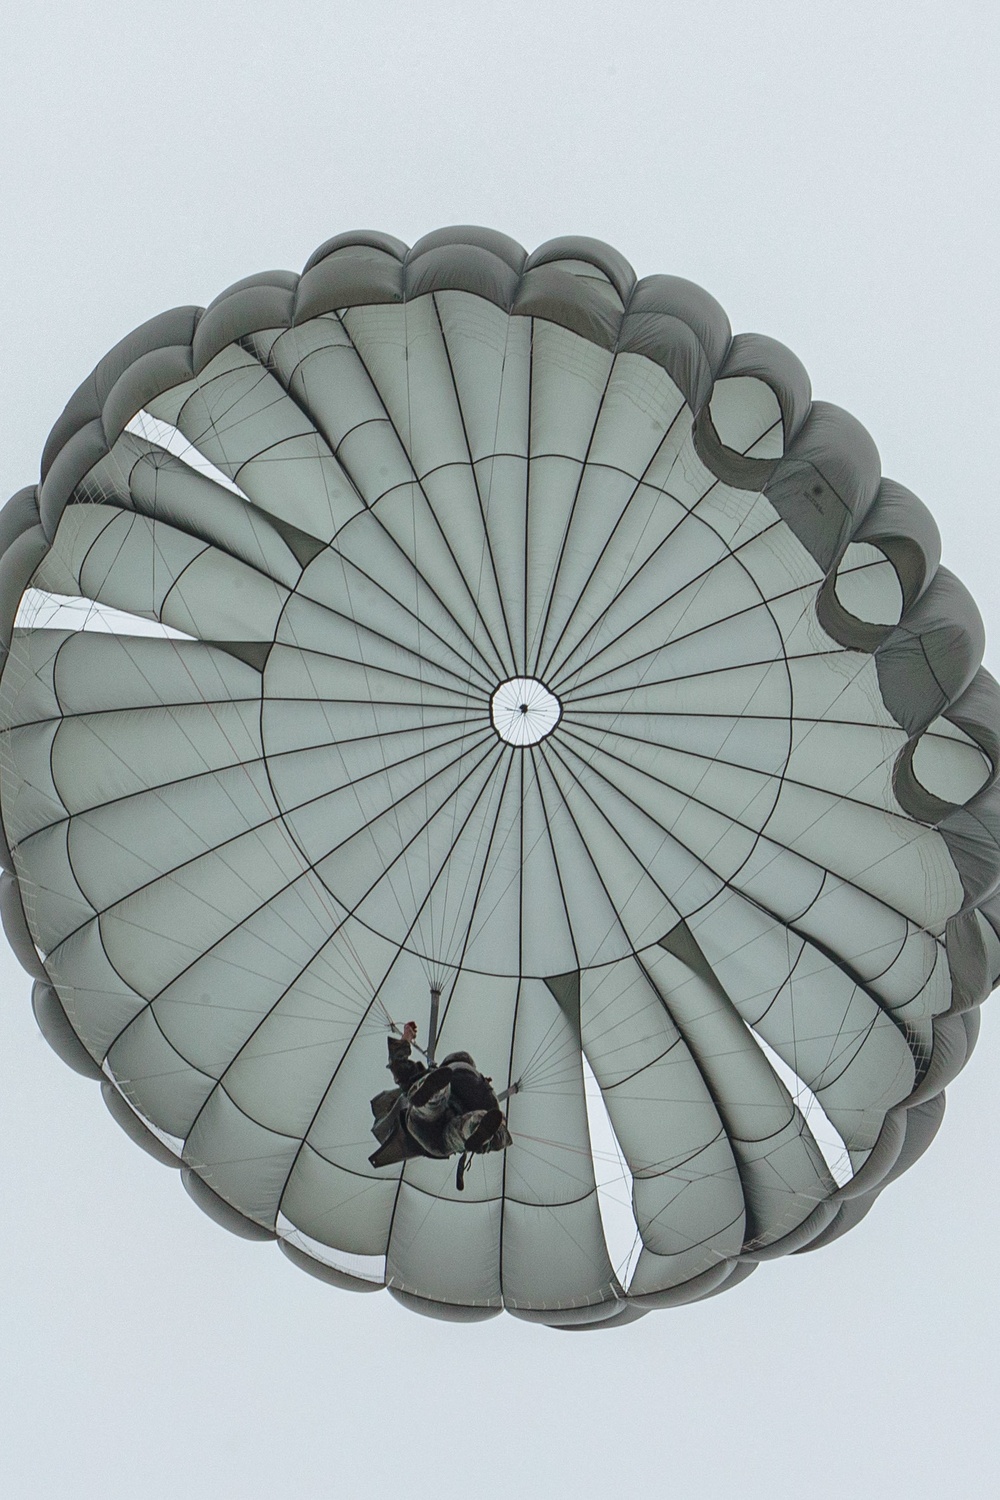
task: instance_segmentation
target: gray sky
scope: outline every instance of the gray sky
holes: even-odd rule
[[[737,330],[761,330],[790,344],[811,373],[815,394],[851,409],[876,437],[885,470],[928,502],[942,528],[945,561],[974,591],[988,625],[987,665],[1000,676],[999,528],[994,451],[1000,406],[995,5],[964,0],[810,0],[507,1],[504,5],[335,0],[22,3],[0,2],[0,286],[6,355],[0,368],[0,492],[32,482],[48,427],[102,352],[137,323],[171,305],[206,301],[254,270],[300,267],[317,243],[342,230],[375,226],[409,241],[445,223],[487,223],[532,246],[561,233],[593,234],[618,246],[642,275],[666,270],[696,279],[723,302]],[[275,1249],[230,1238],[196,1211],[174,1175],[135,1150],[105,1112],[96,1088],[59,1064],[33,1026],[28,980],[4,953],[0,1032],[0,1169],[6,1212],[0,1252],[3,1351],[0,1483],[17,1496],[151,1500],[406,1492],[417,1500],[475,1486],[487,1495],[588,1496],[668,1489],[675,1497],[918,1497],[1000,1490],[995,1421],[1000,1346],[993,1255],[1000,1219],[994,1097],[1000,1037],[989,1003],[977,1055],[949,1094],[948,1118],[929,1156],[887,1192],[862,1226],[826,1250],[767,1265],[734,1293],[602,1334],[569,1335],[503,1318],[465,1329],[414,1318],[385,1295],[352,1298],[296,1272]]]

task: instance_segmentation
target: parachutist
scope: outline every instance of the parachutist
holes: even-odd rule
[[[440,1159],[459,1155],[456,1186],[463,1191],[465,1168],[471,1155],[507,1149],[511,1138],[490,1079],[480,1072],[468,1052],[451,1052],[440,1065],[430,1068],[410,1056],[417,1033],[416,1022],[405,1023],[400,1038],[388,1037],[388,1065],[397,1087],[376,1095],[370,1102],[375,1121],[371,1131],[381,1145],[368,1159],[374,1167],[393,1165],[410,1157],[421,1156]]]

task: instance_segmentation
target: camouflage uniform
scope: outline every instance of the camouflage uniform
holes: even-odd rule
[[[371,1101],[374,1122],[372,1132],[381,1145],[368,1160],[376,1167],[388,1166],[414,1156],[443,1158],[467,1152],[467,1143],[488,1113],[500,1109],[491,1082],[477,1070],[472,1058],[467,1053],[452,1053],[430,1075],[425,1065],[413,1059],[409,1042],[392,1037],[388,1038],[389,1068],[398,1087],[378,1094]],[[506,1126],[502,1121],[489,1137],[472,1148],[476,1153],[505,1149],[511,1142]]]

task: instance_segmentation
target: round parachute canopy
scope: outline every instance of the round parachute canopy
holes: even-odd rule
[[[736,1285],[762,1261],[827,1243],[853,1225],[935,1134],[947,1084],[972,1050],[980,1004],[999,974],[1000,689],[982,668],[983,626],[964,587],[939,565],[939,535],[921,501],[881,475],[872,439],[847,413],[815,401],[798,360],[769,338],[732,334],[719,304],[687,280],[636,276],[616,251],[586,238],[553,241],[531,255],[497,232],[452,228],[408,248],[383,234],[346,234],[323,245],[300,276],[268,272],[237,284],[206,309],[180,308],[145,323],[110,352],[68,404],[45,449],[41,484],[14,497],[1,518],[3,917],[11,943],[36,979],[33,1004],[43,1032],[70,1063],[95,1077],[123,1128],[181,1175],[205,1211],[338,1286],[389,1291],[415,1310],[464,1321],[509,1312],[560,1327],[611,1326]],[[459,1194],[452,1159],[372,1167],[371,1097],[386,1088],[386,1038],[413,1017],[427,1041],[432,989],[440,992],[439,1052],[467,1050],[506,1098],[510,1148],[475,1157]]]

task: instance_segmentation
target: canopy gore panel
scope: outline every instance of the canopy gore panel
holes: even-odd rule
[[[177,1164],[195,1201],[239,1234],[275,1239],[295,1263],[340,1287],[387,1288],[409,1308],[462,1321],[510,1313],[562,1327],[608,1327],[736,1285],[762,1260],[824,1244],[853,1225],[935,1134],[947,1085],[973,1048],[979,1005],[1000,974],[999,689],[982,667],[983,627],[968,593],[939,563],[939,535],[921,501],[881,475],[872,439],[847,413],[817,401],[790,351],[759,335],[736,335],[714,299],[678,277],[636,278],[620,254],[589,239],[556,240],[531,254],[496,232],[459,227],[407,247],[382,234],[340,235],[317,251],[303,273],[251,276],[204,309],[173,309],[115,346],[71,400],[45,447],[41,483],[14,496],[0,518],[2,913],[10,943],[35,979],[34,1008],[44,1034],[70,1065],[99,1079],[115,1118],[158,1159]],[[446,1160],[372,1169],[369,1100],[381,1087],[391,1023],[416,1015],[426,1036],[430,990],[440,990],[438,1055],[466,1049],[509,1095],[510,1149],[475,1159],[462,1195]]]

